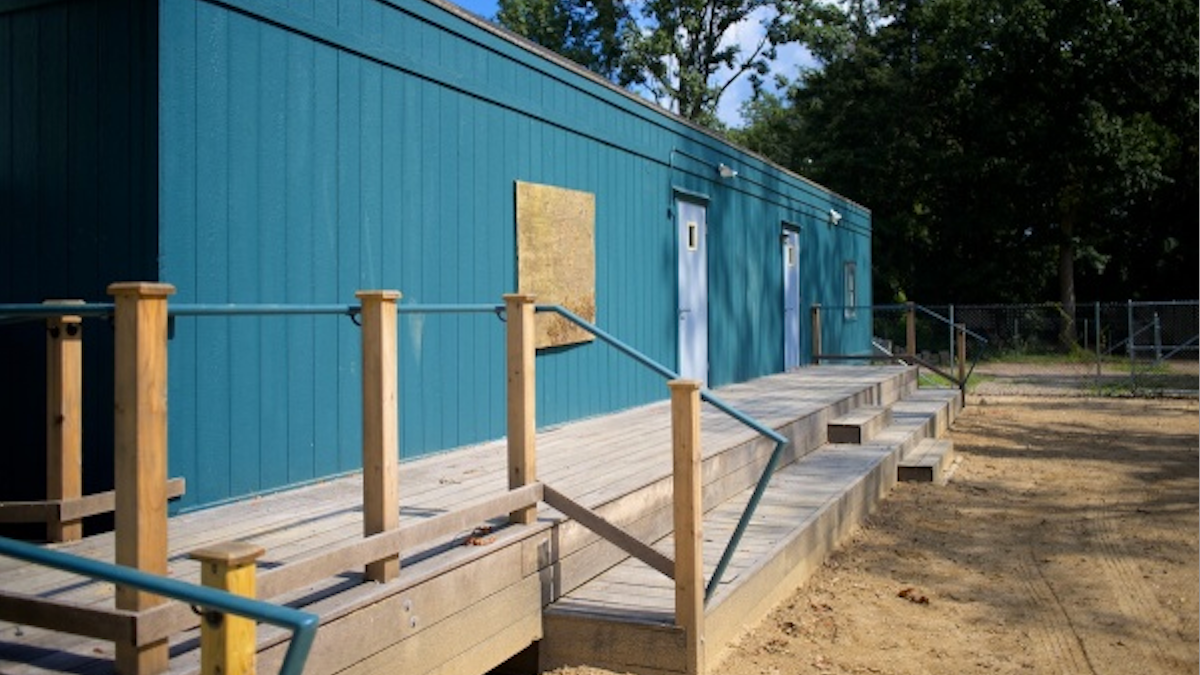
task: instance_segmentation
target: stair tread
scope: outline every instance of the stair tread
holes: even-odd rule
[[[924,439],[917,444],[913,452],[900,461],[900,466],[932,466],[943,463],[946,459],[947,455],[953,452],[953,443],[948,439]]]
[[[887,413],[888,408],[881,406],[863,406],[838,417],[830,422],[831,425],[848,425],[863,424],[868,422],[879,416]]]

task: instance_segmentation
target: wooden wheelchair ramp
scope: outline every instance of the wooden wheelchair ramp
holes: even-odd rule
[[[170,518],[169,574],[193,582],[201,572],[188,552],[225,541],[251,542],[267,551],[257,562],[259,597],[311,611],[322,619],[305,673],[381,673],[482,675],[523,655],[525,672],[565,664],[589,664],[632,673],[688,673],[687,633],[675,625],[673,581],[546,502],[548,488],[669,558],[672,554],[673,504],[670,406],[663,402],[537,432],[538,483],[508,491],[506,446],[503,440],[403,463],[399,472],[400,529],[395,533],[363,539],[362,476],[356,475]],[[846,532],[884,496],[896,479],[897,463],[922,439],[942,435],[960,406],[958,392],[917,390],[915,370],[898,366],[830,366],[795,371],[717,390],[722,399],[788,437],[786,451],[737,552],[703,614],[703,661],[716,673],[723,648],[802,581]],[[70,634],[29,610],[24,621],[0,622],[0,673],[102,675],[114,672],[114,639],[140,640],[170,635],[169,673],[198,673],[199,617],[177,602],[153,609],[131,624]],[[708,579],[774,446],[762,436],[706,405],[700,415],[702,439],[703,568]],[[114,616],[112,586],[0,559],[0,609],[18,595],[55,599],[79,609],[57,617]],[[828,444],[828,424],[864,406],[890,407],[891,423],[861,445]],[[366,581],[356,561],[375,558],[368,549],[398,541],[402,558],[398,577],[384,583]],[[276,672],[287,645],[286,632],[260,625],[257,637],[258,673]],[[113,536],[105,534],[58,546],[65,552],[112,560]],[[507,512],[537,503],[537,517],[530,524],[509,524]]]

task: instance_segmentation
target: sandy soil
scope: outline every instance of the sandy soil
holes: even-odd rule
[[[900,484],[878,510],[794,596],[746,634],[711,672],[733,675],[841,674],[864,673],[963,675],[973,673],[1139,675],[1200,673],[1199,443],[1200,421],[1196,400],[974,397],[951,433],[960,457],[947,484]],[[596,669],[563,669],[555,675],[608,675]]]

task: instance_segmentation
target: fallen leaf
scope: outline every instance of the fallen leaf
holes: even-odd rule
[[[901,590],[898,594],[898,596],[916,604],[928,605],[930,601],[927,596],[921,595],[913,588],[909,587]]]
[[[485,525],[484,526],[476,527],[464,542],[464,546],[481,546],[488,545],[495,542],[496,538],[492,533],[493,527]]]

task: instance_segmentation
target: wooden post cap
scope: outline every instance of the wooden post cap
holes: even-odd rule
[[[371,299],[376,299],[384,301],[393,301],[398,300],[402,297],[402,293],[397,290],[390,290],[385,289],[381,290],[358,290],[354,296],[362,300]]]
[[[246,542],[233,541],[220,543],[189,552],[191,558],[204,563],[218,563],[233,567],[241,566],[252,563],[265,554],[265,549],[257,545]]]
[[[117,282],[110,284],[107,288],[107,294],[114,296],[134,296],[155,298],[173,295],[177,291],[173,284],[150,282]]]
[[[502,297],[506,303],[511,303],[526,304],[535,302],[537,296],[534,294],[513,293],[511,294],[503,294]]]
[[[78,334],[74,327],[82,323],[82,317],[77,315],[68,315],[51,316],[46,319],[47,324],[52,328],[56,326],[67,326],[69,331],[68,335],[74,336]],[[84,305],[85,301],[81,299],[48,299],[43,301],[42,305],[53,306],[65,306]]]
[[[689,391],[698,390],[702,388],[702,382],[697,380],[685,379],[677,379],[671,380],[667,383],[672,390]]]

